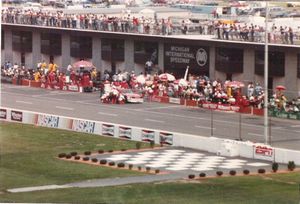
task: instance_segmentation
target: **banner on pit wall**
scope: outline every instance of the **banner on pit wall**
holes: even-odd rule
[[[114,136],[114,125],[106,124],[102,124],[102,135],[110,136]]]
[[[265,159],[272,161],[274,157],[274,153],[275,149],[269,146],[261,145],[257,145],[259,146],[254,146],[254,158],[257,159],[262,159],[267,160]]]
[[[176,98],[170,97],[169,100],[170,103],[176,104],[180,104],[181,100],[180,102],[180,98]]]
[[[40,114],[36,117],[38,117],[36,123],[37,125],[47,127],[58,128],[59,122],[59,117],[57,116],[46,115]]]
[[[0,109],[0,119],[7,119],[7,110],[5,109]]]
[[[161,131],[159,135],[160,139],[160,144],[173,145],[173,134],[162,132]]]
[[[154,141],[155,137],[155,132],[150,130],[142,130],[142,135],[141,137],[142,141],[149,142]]]
[[[124,127],[120,126],[119,129],[119,137],[121,138],[128,139],[132,139],[132,128],[126,127]]]
[[[11,113],[11,121],[13,121],[22,122],[23,120],[23,113],[19,111],[16,111],[12,110]]]
[[[203,108],[215,110],[226,111],[233,111],[237,112],[241,109],[239,108],[241,107],[237,106],[226,105],[213,103],[203,102],[201,105]]]
[[[281,118],[289,119],[300,120],[300,113],[298,112],[289,112],[274,110],[270,110],[268,111],[270,116]]]
[[[68,85],[67,88],[68,91],[72,91],[77,92],[79,91],[79,89],[78,85]]]
[[[72,130],[78,131],[81,132],[90,133],[94,133],[95,127],[95,122],[88,121],[82,120],[75,120],[75,118],[72,122]]]

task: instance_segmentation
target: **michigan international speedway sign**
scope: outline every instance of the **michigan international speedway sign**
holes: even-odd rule
[[[180,70],[184,72],[187,66],[189,65],[190,69],[189,71],[195,74],[210,70],[209,69],[209,48],[204,46],[191,46],[183,45],[169,44],[165,44],[164,47],[164,63],[165,69],[169,69],[176,70]]]

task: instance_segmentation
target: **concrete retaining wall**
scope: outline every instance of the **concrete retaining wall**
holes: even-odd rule
[[[206,137],[167,131],[149,129],[118,124],[106,123],[102,122],[76,118],[71,118],[63,116],[52,115],[41,113],[20,110],[2,107],[0,110],[0,120],[4,121],[29,124],[46,127],[62,129],[80,132],[91,133],[111,137],[126,139],[136,141],[143,141],[148,142],[153,141],[158,144],[191,148],[214,153],[225,156],[239,156],[247,158],[251,158],[278,162],[281,163],[288,163],[288,161],[293,161],[298,165],[300,165],[300,151],[291,150],[279,148],[276,148],[262,144],[224,139],[212,137]]]

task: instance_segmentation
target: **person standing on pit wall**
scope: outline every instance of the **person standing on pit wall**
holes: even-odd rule
[[[69,84],[70,82],[70,78],[72,67],[71,65],[68,65],[66,72],[66,83]]]
[[[146,74],[150,74],[152,70],[152,66],[153,64],[151,60],[148,60],[145,64],[145,72]]]
[[[247,97],[249,98],[254,95],[254,86],[252,82],[251,81],[248,85],[247,90]]]
[[[187,33],[187,26],[184,20],[182,20],[182,26],[181,24],[182,30],[182,34],[186,35]]]
[[[293,37],[294,39],[294,34],[292,29],[293,28],[289,27],[289,32],[288,30],[289,36],[290,44],[294,44]]]
[[[287,44],[289,43],[289,30],[287,26],[286,26],[284,30],[284,43]]]

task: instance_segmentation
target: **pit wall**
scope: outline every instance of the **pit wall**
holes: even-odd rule
[[[217,155],[234,157],[234,156],[271,161],[275,161],[279,163],[288,163],[288,161],[293,161],[298,165],[300,165],[300,151],[291,150],[273,147],[262,144],[240,141],[211,137],[205,137],[181,133],[137,127],[89,120],[62,116],[52,115],[3,107],[2,107],[0,109],[0,120],[3,121],[28,124],[45,127],[55,128],[74,131],[88,133],[127,140],[148,142],[153,141],[157,144],[162,144],[166,146],[175,146],[196,149],[213,153]]]

